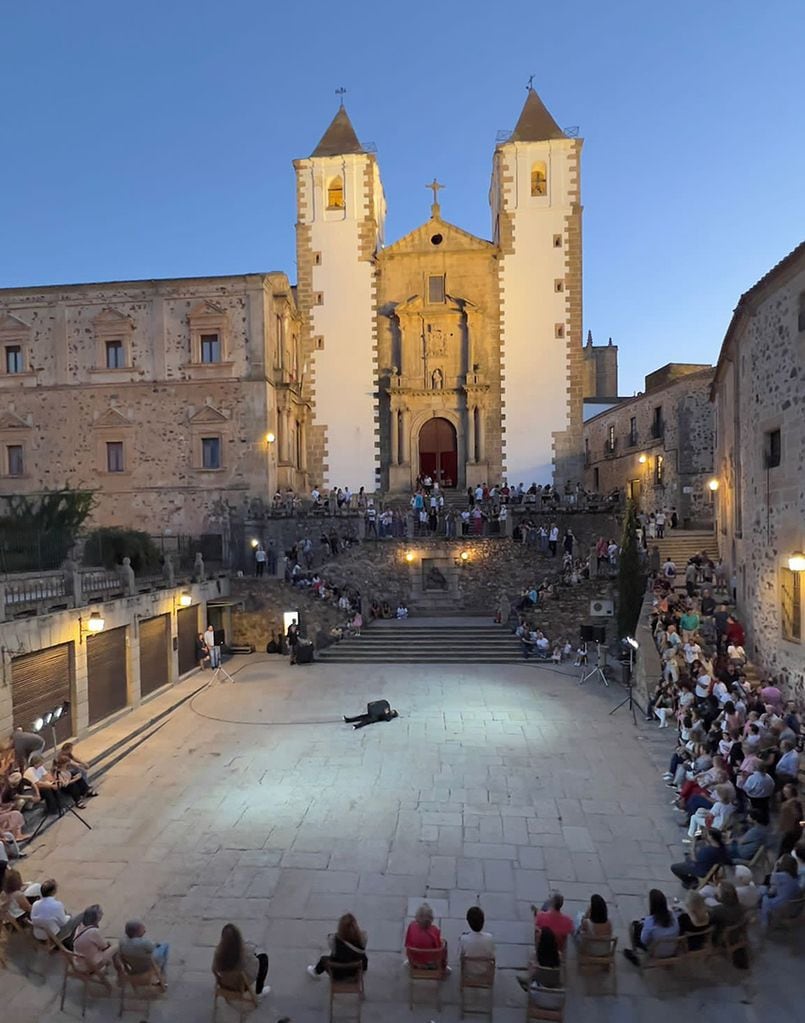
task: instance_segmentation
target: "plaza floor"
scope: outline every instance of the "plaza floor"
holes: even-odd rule
[[[130,916],[142,916],[154,940],[170,941],[169,992],[151,1008],[152,1021],[207,1021],[212,1009],[211,957],[223,923],[233,921],[270,955],[272,992],[252,1017],[273,1022],[287,1014],[296,1023],[327,1019],[327,984],[310,981],[304,967],[320,955],[340,913],[352,910],[369,936],[364,1023],[446,1023],[459,1019],[457,969],[444,987],[444,1009],[438,1013],[431,999],[409,1012],[401,951],[404,927],[423,897],[434,907],[453,959],[467,908],[479,899],[498,946],[494,1020],[504,1023],[525,1019],[525,997],[514,980],[534,945],[530,906],[558,887],[573,913],[596,891],[606,897],[622,947],[629,921],[644,914],[649,887],[682,894],[667,868],[684,850],[660,775],[670,747],[669,733],[632,719],[626,708],[608,715],[623,694],[541,665],[442,667],[323,665],[290,668],[283,658],[251,657],[232,662],[235,682],[211,685],[174,713],[158,733],[110,771],[88,811],[92,832],[68,816],[44,835],[23,865],[26,879],[56,876],[69,911],[97,901],[104,909],[103,933],[115,939]],[[581,978],[569,953],[567,1021],[679,1020],[694,1014],[709,1023],[800,1020],[796,937],[766,942],[747,977],[717,959],[682,976],[643,977],[619,955],[617,996],[597,978]],[[22,975],[20,955],[12,947],[8,971],[0,971],[2,1019],[22,1023],[80,1017],[80,989],[71,986],[64,1014],[59,1012],[60,968],[54,960],[45,978]],[[359,713],[372,698],[388,698],[401,718],[355,732],[341,722],[342,713]],[[87,1020],[116,1019],[117,1001],[91,999]],[[238,1019],[233,1009],[223,1006],[218,1019]],[[146,1015],[138,1009],[125,1015],[136,1022]]]

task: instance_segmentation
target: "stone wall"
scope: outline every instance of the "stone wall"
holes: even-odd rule
[[[292,587],[279,579],[232,579],[231,588],[231,600],[238,602],[242,601],[242,608],[233,609],[231,621],[232,627],[232,642],[236,645],[253,645],[257,651],[264,651],[273,631],[278,635],[283,629],[283,612],[295,610],[300,610],[303,634],[315,642],[318,649],[330,642],[329,634],[331,627],[344,623],[348,615],[333,605],[313,596],[309,590]]]
[[[37,492],[67,484],[92,486],[98,497],[93,523],[133,527],[154,534],[225,534],[232,507],[241,512],[251,497],[271,495],[278,485],[302,486],[304,479],[295,461],[304,412],[296,394],[299,369],[296,316],[289,283],[284,274],[9,289],[0,290],[0,341],[22,347],[23,373],[0,372],[0,444],[22,447],[23,472],[15,477],[0,473],[0,494]],[[220,467],[204,466],[202,439],[217,438],[220,446]],[[202,362],[201,336],[218,336],[220,361]],[[121,464],[110,471],[108,444],[120,445]],[[120,342],[119,366],[108,367],[108,346]],[[276,414],[278,403],[284,409],[279,421]]]
[[[689,528],[708,528],[713,522],[712,494],[708,485],[713,474],[714,419],[709,393],[713,372],[711,367],[683,367],[691,372],[678,376],[673,363],[655,376],[662,380],[667,369],[669,382],[596,415],[584,424],[586,464],[584,479],[587,490],[607,494],[616,488],[636,501],[645,512],[676,508],[681,523]],[[656,428],[658,408],[661,429]]]
[[[718,429],[717,469],[720,486],[717,497],[718,529],[722,554],[735,578],[739,611],[746,624],[752,658],[801,700],[805,694],[805,619],[801,595],[798,610],[784,599],[786,591],[805,589],[803,574],[788,571],[789,555],[805,549],[805,392],[802,381],[805,370],[805,330],[800,329],[805,290],[805,246],[801,246],[742,298],[722,348],[714,389]],[[780,430],[779,465],[769,466],[771,432]],[[787,604],[788,620],[784,622],[783,606]]]

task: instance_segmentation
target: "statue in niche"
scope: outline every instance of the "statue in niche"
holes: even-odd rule
[[[425,590],[437,590],[446,591],[448,587],[447,579],[444,575],[437,567],[432,565],[427,570],[425,576]]]
[[[437,390],[441,390],[443,387],[443,375],[441,369],[437,368],[432,372],[431,383],[432,389]]]

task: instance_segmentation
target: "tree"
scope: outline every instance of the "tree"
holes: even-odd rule
[[[639,618],[645,591],[645,576],[638,546],[637,530],[638,526],[636,510],[631,500],[628,504],[624,523],[619,562],[618,577],[618,612],[617,621],[619,639],[633,633]]]
[[[95,505],[95,494],[90,491],[68,486],[57,490],[49,490],[33,495],[12,494],[2,498],[3,505],[0,514],[0,556],[4,571],[40,571],[59,568],[76,542],[83,526]]]
[[[137,530],[114,527],[99,527],[88,533],[84,545],[84,564],[94,566],[101,565],[110,569],[122,564],[124,556],[130,559],[132,569],[138,574],[156,573],[160,571],[160,552],[148,534]]]

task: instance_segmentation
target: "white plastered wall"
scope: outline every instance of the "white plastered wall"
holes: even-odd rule
[[[321,296],[321,304],[312,305],[312,334],[323,339],[323,347],[315,351],[315,423],[326,426],[325,479],[315,482],[330,487],[347,487],[354,491],[363,485],[369,493],[375,491],[378,460],[376,433],[375,321],[374,317],[375,263],[361,257],[361,224],[372,219],[382,228],[384,205],[376,161],[367,155],[312,158],[302,170],[302,199],[305,211],[304,221],[311,225],[313,253],[319,253],[320,261],[313,264],[313,293]],[[326,193],[329,181],[338,174],[343,178],[345,209],[328,211]],[[367,175],[372,182],[371,195],[367,182]]]
[[[504,413],[504,466],[509,484],[549,483],[553,478],[553,432],[566,430],[569,424],[568,398],[569,370],[566,335],[569,328],[565,292],[555,292],[555,280],[565,280],[568,239],[565,219],[572,209],[568,195],[577,187],[572,178],[574,155],[571,139],[528,143],[509,143],[501,146],[492,187],[493,217],[498,209],[511,215],[513,224],[513,252],[501,255],[500,270],[502,327],[501,337]],[[547,196],[531,196],[531,168],[539,160],[547,166]],[[556,324],[562,324],[566,337],[556,338]],[[556,235],[562,236],[561,248],[553,244]]]

